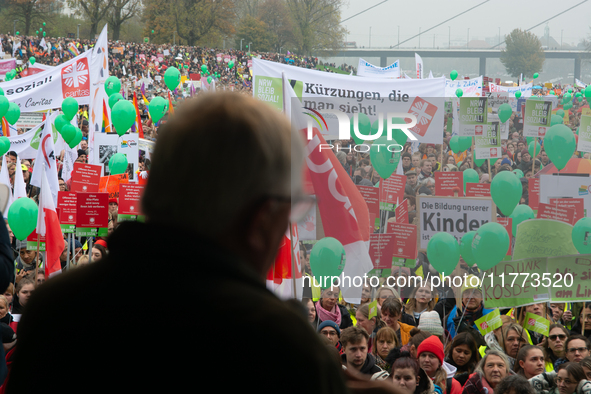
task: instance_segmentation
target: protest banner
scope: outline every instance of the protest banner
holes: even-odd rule
[[[419,234],[421,249],[426,249],[429,241],[432,236],[439,232],[446,232],[452,235],[460,242],[463,235],[471,231],[475,231],[483,224],[496,221],[496,207],[491,198],[471,198],[424,196],[417,196],[417,215],[420,221]]]
[[[586,212],[590,212],[591,206],[591,176],[588,174],[570,174],[560,173],[560,177],[556,174],[550,175],[540,175],[539,202],[545,203],[549,203],[551,198],[582,198],[584,201],[584,208]]]
[[[408,213],[408,201],[409,200],[405,199],[395,208],[395,218],[397,223],[405,223],[405,224],[409,222]]]
[[[500,262],[494,267],[485,271],[482,281],[482,286],[485,308],[500,308],[513,307],[532,304],[550,300],[548,287],[538,283],[538,286],[533,286],[532,282],[532,278],[542,278],[546,272],[546,257],[533,257],[535,258],[516,259],[508,261],[504,260]]]
[[[445,97],[457,97],[456,94],[457,89],[461,89],[463,93],[461,97],[482,97],[483,77],[479,75],[479,77],[471,79],[465,80],[455,79],[457,80],[446,79],[445,93]]]
[[[130,182],[137,182],[137,176],[135,173],[138,167],[139,155],[139,134],[135,133],[124,134],[121,138],[116,134],[96,133],[95,136],[94,163],[103,165],[104,170],[103,175],[105,176],[110,174],[108,166],[109,161],[112,156],[117,153],[122,153],[127,157],[128,163],[128,168],[126,172],[128,174]]]
[[[484,184],[486,183],[466,183],[466,197],[484,197],[491,198],[490,187],[490,183]]]
[[[103,237],[108,235],[108,202],[109,198],[108,193],[77,193],[76,221],[76,236],[98,236]]]
[[[591,254],[582,255],[576,254],[577,255],[552,257],[547,259],[547,272],[552,276],[551,298],[552,302],[564,302],[591,301]]]
[[[363,186],[357,185],[357,187],[364,199],[368,207],[369,211],[369,217],[370,233],[373,233],[376,228],[379,228],[380,224],[380,219],[379,192],[379,188],[374,187],[370,186]],[[300,238],[301,240],[301,233]]]
[[[537,210],[539,205],[540,197],[539,198],[540,190],[540,179],[536,178],[528,178],[528,189],[529,199],[528,204],[532,210]]]
[[[487,106],[487,97],[472,98],[468,97],[469,98],[460,97],[460,104],[459,129],[459,136],[483,136],[485,128],[487,127],[487,117],[488,113]]]
[[[104,192],[108,193],[108,199],[119,198],[120,184],[124,184],[128,183],[128,174],[120,174],[118,175],[114,175],[102,177],[100,178],[99,187],[99,192]]]
[[[561,208],[568,208],[574,210],[574,218],[569,222],[574,225],[577,221],[585,216],[584,201],[582,198],[549,198],[549,205],[553,206],[557,206]]]
[[[100,165],[87,164],[76,162],[74,164],[74,169],[72,173],[71,186],[70,191],[77,192],[99,192],[100,175],[102,169]]]
[[[491,93],[496,92],[504,92],[508,93],[509,97],[514,97],[516,92],[519,91],[521,92],[521,97],[528,98],[526,97],[531,97],[533,84],[531,83],[526,84],[519,86],[511,87],[503,86],[490,82],[489,83],[489,89]]]
[[[141,210],[141,198],[145,187],[144,185],[128,184],[121,184],[118,205],[118,221],[138,221],[142,222],[145,221],[145,217]]]
[[[463,177],[463,172],[458,171],[454,171],[444,172],[438,171],[434,173],[435,175],[435,196],[441,196],[462,197],[464,196]]]
[[[19,118],[15,125],[16,128],[20,128],[26,131],[30,129],[35,127],[43,122],[44,113],[40,112],[30,112],[26,113],[21,113]]]
[[[500,311],[498,308],[485,315],[479,319],[475,320],[474,323],[481,334],[483,336],[493,331],[502,326],[502,321],[500,317]]]
[[[361,58],[359,58],[357,73],[357,76],[367,77],[384,78],[400,78],[400,61],[398,60],[386,67],[379,67],[372,64],[368,62]]]
[[[527,312],[525,316],[524,324],[524,328],[531,331],[536,332],[545,336],[549,336],[549,328],[551,322],[547,319],[541,316],[528,312]]]
[[[591,116],[587,116],[583,115],[580,120],[579,133],[578,141],[577,150],[583,152],[591,152]]]
[[[1,60],[0,61],[0,76],[4,76],[13,69],[17,68],[16,67],[16,59],[12,58],[11,59]]]
[[[76,223],[76,216],[77,196],[77,192],[65,191],[58,191],[58,201],[57,208],[59,208],[59,216],[61,228],[63,233],[73,233]]]
[[[370,239],[369,254],[374,267],[374,269],[390,269],[392,266],[392,261],[394,250],[394,242],[395,238],[394,234],[380,233],[375,234],[370,234]]]
[[[523,222],[518,225],[513,254],[513,259],[517,260],[526,258],[549,257],[577,254],[577,250],[573,244],[571,235],[573,226],[556,220],[546,219],[531,219]]]
[[[492,122],[485,125],[483,135],[474,137],[474,153],[476,159],[494,159],[501,158],[502,156],[501,140],[499,130],[499,122]]]
[[[390,211],[394,211],[394,206],[400,203],[404,198],[404,192],[406,184],[406,176],[402,175],[392,174],[389,178],[380,180],[379,191],[380,205],[380,209]]]
[[[567,208],[545,203],[540,203],[539,206],[536,218],[541,219],[552,219],[560,221],[572,225],[574,225],[575,210],[571,208]]]
[[[544,138],[548,128],[550,127],[551,115],[551,107],[552,105],[550,101],[542,101],[530,99],[526,101],[525,108],[523,134],[525,137]]]
[[[441,144],[443,140],[441,129],[444,119],[444,103],[445,81],[441,78],[416,80],[371,78],[364,78],[334,73],[329,73],[267,61],[254,58],[253,63],[253,96],[271,105],[282,112],[283,107],[282,72],[288,78],[298,98],[302,99],[303,107],[322,113],[327,125],[320,130],[323,135],[339,135],[340,131],[350,133],[350,128],[340,130],[338,118],[333,114],[322,112],[329,110],[343,112],[352,119],[354,113],[364,112],[373,123],[381,113],[385,119],[388,113],[408,113],[416,117],[416,125],[408,130],[421,143]]]
[[[393,255],[396,257],[410,259],[416,259],[417,255],[417,225],[398,222],[389,222],[387,228],[387,233],[394,234],[394,250]]]

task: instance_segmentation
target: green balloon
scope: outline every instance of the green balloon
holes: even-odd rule
[[[232,60],[231,59],[228,63],[228,66],[231,70],[234,66],[234,61]]]
[[[475,159],[475,163],[477,167],[480,167],[484,164],[486,159]]]
[[[3,95],[1,96],[0,97],[0,119],[5,116],[7,111],[8,111],[10,104],[7,98]]]
[[[205,73],[209,70],[208,69],[207,65],[203,64],[202,66],[201,64],[201,69],[203,73]]]
[[[36,61],[35,57],[30,57],[29,59],[29,63],[32,65],[34,65]]]
[[[511,172],[507,171],[503,171],[495,175],[491,183],[490,191],[493,201],[505,216],[509,216],[519,203],[522,196],[522,186],[520,180]]]
[[[561,118],[563,118],[565,113],[564,110],[560,109],[558,111],[557,109],[556,115],[557,115]],[[552,116],[554,116],[553,114]],[[562,121],[561,123],[563,123]]]
[[[330,237],[325,237],[318,241],[313,247],[310,253],[310,268],[315,278],[320,282],[324,278],[334,276],[338,277],[344,270],[346,263],[346,253],[344,247],[337,239]]]
[[[75,147],[81,142],[83,135],[82,136],[82,131],[77,127],[75,127],[75,134],[71,141],[68,144],[70,148],[74,148]]]
[[[470,231],[463,236],[460,243],[460,254],[463,259],[469,266],[473,266],[476,262],[475,258],[472,251],[472,242],[475,235],[477,231]]]
[[[539,75],[538,73],[534,73],[533,76],[534,79],[536,79],[540,76]]]
[[[576,149],[576,141],[573,133],[568,126],[561,124],[556,124],[558,125],[551,126],[546,133],[544,144],[544,148],[548,156],[558,170],[563,169],[572,157]]]
[[[109,76],[106,80],[104,85],[105,91],[109,97],[112,95],[121,91],[121,81],[115,76]]]
[[[43,26],[46,26],[46,22],[43,22]]]
[[[553,114],[551,117],[551,126],[558,124],[563,124],[563,119],[562,117],[557,115],[558,114]]]
[[[43,34],[44,38],[46,36],[46,32],[44,30]]]
[[[38,29],[36,32],[37,36],[39,33]]]
[[[477,230],[472,243],[472,251],[480,270],[484,271],[492,268],[500,262],[506,256],[510,242],[508,234],[504,227],[498,223],[494,222],[490,222],[483,225]]]
[[[575,97],[580,98],[584,95],[580,92],[576,92],[575,95]]]
[[[478,183],[479,181],[479,176],[477,172],[473,169],[472,168],[468,168],[463,171],[463,176],[464,194],[466,191],[466,184],[469,183]]]
[[[21,197],[12,203],[9,209],[7,217],[9,225],[16,238],[21,241],[26,239],[36,227],[37,224],[38,208],[37,204],[31,199],[26,197]]]
[[[468,136],[462,136],[459,138],[460,150],[462,152],[463,152],[470,149],[472,145],[472,137]]]
[[[454,236],[446,232],[439,232],[432,236],[427,245],[427,256],[430,264],[440,273],[450,274],[456,267],[459,261],[460,253],[460,249],[458,241],[456,240]]]
[[[112,115],[112,123],[118,135],[121,136],[125,134],[131,127],[135,123],[136,119],[136,114],[134,105],[130,101],[126,100],[120,100],[113,106]]]
[[[584,217],[579,219],[573,228],[571,233],[572,241],[575,247],[580,254],[591,254],[591,242],[589,242],[588,235],[591,231],[591,217]]]
[[[516,169],[512,171],[514,175],[515,174],[516,175],[518,179],[520,179],[524,177],[524,175],[523,171],[519,169]]]
[[[154,30],[151,30],[151,33],[154,34]]]
[[[453,153],[457,154],[463,151],[460,150],[460,137],[457,135],[453,135],[455,136],[452,136],[449,142],[450,149],[451,149]]]
[[[526,220],[533,219],[535,218],[533,210],[529,206],[524,204],[519,204],[514,210],[510,216],[512,220],[512,235],[515,237],[517,233],[517,226],[521,223]]]
[[[71,121],[77,113],[79,109],[79,107],[78,103],[75,98],[69,97],[62,102],[62,111],[68,121]]]
[[[213,80],[214,79],[210,76],[208,76],[207,81],[210,85],[211,84]]]
[[[21,33],[18,31],[17,30],[16,35],[19,35]]]
[[[350,134],[357,145],[361,144],[366,140],[370,140],[371,138],[358,137],[354,129],[355,125],[355,121],[357,118],[357,128],[359,133],[363,136],[369,136],[377,133],[378,125],[378,120],[375,121],[373,126],[367,114],[361,113],[355,113],[350,119]],[[373,129],[375,124],[375,130]]]
[[[370,159],[373,166],[379,174],[381,178],[386,179],[390,177],[397,167],[401,156],[401,152],[389,152],[388,147],[394,151],[398,150],[394,144],[397,142],[388,140],[386,136],[382,136],[374,141],[374,142],[370,148]]]
[[[111,175],[117,175],[125,173],[126,169],[127,171],[128,163],[127,156],[121,153],[115,153],[110,159],[108,164],[108,168]]]
[[[521,91],[516,91],[515,93],[515,97],[518,98],[522,97],[521,96]]]
[[[67,123],[67,124],[63,126],[61,130],[61,134],[65,142],[69,144],[75,137],[76,135],[76,127],[69,123]]]
[[[528,152],[529,152],[532,159],[532,160],[536,158],[534,157],[539,154],[541,151],[541,145],[538,143],[534,141],[533,141],[529,143],[528,148]],[[535,155],[534,152],[534,145],[535,147]]]
[[[572,99],[572,95],[570,93],[566,93],[565,95],[564,93],[563,99],[565,103],[567,103],[571,101]]]
[[[43,28],[40,28],[39,31],[43,31]]]
[[[8,137],[3,136],[1,137],[0,138],[0,156],[2,156],[6,154],[10,149],[11,144],[10,143],[10,139],[9,141]]]
[[[119,101],[124,99],[123,96],[119,93],[114,93],[110,95],[108,102],[108,104],[111,110],[112,110],[114,105]]]
[[[452,81],[456,79],[458,76],[458,72],[456,70],[452,70],[450,73],[450,78]]]
[[[67,119],[63,114],[61,114],[57,116],[54,123],[55,126],[57,131],[61,134],[62,130],[65,125],[70,124],[70,123]]]
[[[20,117],[21,112],[19,107],[16,103],[12,102],[9,105],[8,111],[6,112],[5,117],[9,124],[13,125],[17,122]]]
[[[159,96],[153,98],[149,105],[149,112],[153,122],[157,123],[163,116],[167,113],[169,104],[167,100]]]
[[[568,111],[569,110],[573,107],[573,103],[571,102],[569,102],[565,104],[564,103],[563,108]]]
[[[552,89],[549,94],[551,95],[555,95],[556,94]]]
[[[175,67],[168,67],[164,75],[164,80],[167,87],[172,91],[176,89],[179,84],[181,80],[181,74],[179,70]]]
[[[499,106],[498,112],[499,120],[503,123],[504,123],[509,120],[513,112],[511,107],[509,103],[504,103]]]
[[[584,96],[587,98],[591,98],[591,84],[587,86],[584,90]]]
[[[457,88],[459,89],[456,89],[455,93],[458,98],[462,97],[463,95],[463,90],[461,88]]]

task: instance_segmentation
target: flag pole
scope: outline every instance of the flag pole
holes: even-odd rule
[[[38,272],[39,263],[40,245],[40,236],[41,235],[37,234],[37,239],[36,256],[35,275],[35,283],[36,283]]]
[[[296,287],[296,283],[295,260],[297,256],[295,256],[294,245],[293,229],[294,227],[293,223],[290,222],[290,245],[291,261],[292,285],[293,299],[297,299]]]
[[[68,242],[67,253],[66,270],[69,270],[70,266],[70,257],[71,239],[71,233],[69,233],[68,232],[67,237]]]

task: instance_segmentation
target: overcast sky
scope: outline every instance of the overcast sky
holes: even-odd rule
[[[583,1],[579,0],[554,1],[546,0],[490,0],[490,1],[440,26],[421,35],[420,48],[432,48],[435,39],[435,46],[447,47],[451,29],[451,45],[465,45],[469,33],[470,40],[480,40],[499,36],[499,28],[502,37],[517,27],[525,30]],[[349,32],[346,41],[355,41],[358,47],[368,47],[371,26],[371,47],[388,47],[398,43],[398,26],[400,26],[400,38],[401,42],[419,33],[419,27],[422,32],[484,1],[485,0],[425,0],[403,1],[390,0],[362,14],[342,23]],[[588,1],[547,22],[551,36],[560,44],[561,36],[564,43],[575,45],[585,38],[589,39],[591,22],[591,1]],[[342,8],[341,17],[345,19],[384,0],[349,0],[349,4]],[[403,47],[418,47],[420,39],[416,38],[400,46]],[[545,23],[531,31],[538,36],[544,35]]]

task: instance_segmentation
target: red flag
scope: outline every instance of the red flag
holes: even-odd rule
[[[283,298],[294,298],[293,286],[295,283],[296,297],[301,298],[303,289],[302,285],[301,264],[299,258],[299,241],[296,224],[292,224],[285,234],[277,255],[274,264],[269,271],[267,277],[267,287],[275,292],[275,294]],[[291,237],[290,230],[293,230],[293,237]],[[292,275],[292,267],[295,272]]]
[[[174,115],[174,108],[172,103],[170,91],[168,92],[169,108],[169,113],[170,115]]]
[[[46,250],[45,273],[46,279],[61,272],[60,256],[64,249],[65,245],[64,239],[62,234],[59,220],[45,171],[43,171],[39,203],[39,211],[36,232],[41,236],[45,235]]]

